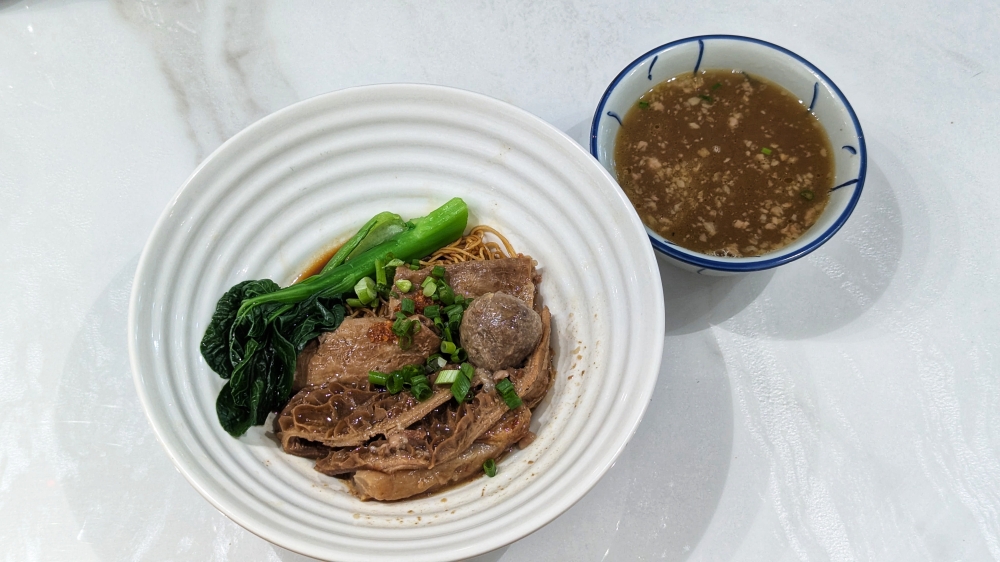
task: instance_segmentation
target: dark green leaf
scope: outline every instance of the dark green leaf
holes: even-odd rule
[[[200,350],[208,365],[223,378],[229,379],[235,364],[232,360],[230,352],[232,328],[237,316],[240,303],[245,299],[264,294],[277,290],[278,285],[269,280],[248,280],[235,285],[221,297],[217,303],[215,311],[200,344]]]

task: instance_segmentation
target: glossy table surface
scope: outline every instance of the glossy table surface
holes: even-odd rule
[[[153,436],[134,391],[126,346],[127,301],[139,254],[164,205],[200,161],[234,133],[270,112],[314,95],[354,85],[391,82],[435,83],[480,92],[523,107],[585,143],[594,109],[608,82],[637,55],[671,40],[709,32],[754,36],[790,48],[823,69],[853,103],[869,147],[868,177],[859,206],[843,230],[817,252],[777,270],[730,278],[702,278],[661,263],[666,312],[665,351],[657,389],[640,428],[613,468],[584,499],[549,525],[481,560],[988,560],[1000,558],[1000,295],[997,291],[1000,191],[997,187],[1000,44],[1000,6],[994,2],[718,2],[357,2],[0,0],[0,485],[0,558],[13,561],[208,560],[307,560],[246,532],[213,508],[178,474]]]

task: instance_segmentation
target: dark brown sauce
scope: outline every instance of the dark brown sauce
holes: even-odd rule
[[[319,274],[326,265],[338,251],[342,245],[337,245],[314,258],[306,267],[292,282],[292,284],[298,283],[312,276]]]
[[[728,70],[708,70],[695,75],[687,74],[665,81],[647,92],[626,115],[616,140],[615,159],[616,177],[645,224],[669,241],[692,250],[712,255],[738,257],[762,255],[790,244],[814,224],[828,202],[834,176],[832,147],[820,123],[793,94],[779,85],[745,73]]]

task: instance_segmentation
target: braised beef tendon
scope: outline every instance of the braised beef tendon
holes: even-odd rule
[[[537,284],[541,281],[530,256],[519,257],[450,263],[436,267],[397,267],[387,309],[397,322],[419,321],[420,326],[404,351],[393,329],[394,320],[374,316],[346,318],[336,330],[325,333],[305,347],[296,364],[296,393],[275,419],[275,429],[286,453],[316,460],[315,469],[323,474],[347,478],[360,499],[395,500],[437,490],[483,473],[484,461],[498,459],[519,442],[530,443],[531,410],[542,400],[553,382],[551,363],[551,314],[537,300]],[[440,319],[446,304],[424,296],[422,289],[431,278],[453,290],[464,307],[464,318],[445,336]],[[420,401],[415,392],[382,384],[394,374],[408,369],[425,377],[432,390]],[[467,347],[469,365],[455,352],[445,350],[452,342]],[[456,392],[449,380],[466,375],[468,384]]]
[[[392,431],[366,445],[354,448],[341,448],[331,451],[327,456],[316,463],[316,470],[329,475],[337,475],[361,469],[372,469],[390,473],[405,469],[430,468],[456,457],[498,421],[509,410],[496,391],[476,393],[472,401],[457,404],[452,400],[440,406],[406,429]]]
[[[358,470],[352,479],[355,495],[364,500],[372,499],[386,501],[405,499],[422,493],[433,492],[482,473],[484,462],[490,459],[497,459],[528,434],[531,415],[527,408],[523,407],[516,410],[510,411],[479,440],[455,458],[432,468],[401,471],[390,474],[374,470]]]
[[[328,447],[356,447],[379,435],[405,428],[422,418],[452,397],[449,388],[437,388],[428,400],[419,401],[410,393],[392,394],[386,391],[336,382],[329,382],[310,386],[299,391],[277,417],[281,439],[287,453],[289,440],[302,439],[319,443]]]

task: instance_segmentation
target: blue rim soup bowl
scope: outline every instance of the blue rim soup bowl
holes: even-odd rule
[[[591,153],[616,178],[614,158],[616,138],[625,115],[641,96],[661,82],[685,73],[716,69],[739,70],[768,79],[792,92],[817,118],[826,132],[834,151],[834,181],[828,204],[814,225],[788,246],[757,257],[718,257],[686,249],[666,240],[647,226],[646,230],[654,248],[676,265],[699,274],[725,275],[769,269],[791,262],[813,251],[827,241],[844,225],[860,198],[866,174],[867,152],[861,127],[853,108],[838,87],[818,68],[800,56],[784,48],[758,39],[728,35],[704,35],[673,41],[649,51],[625,67],[609,85],[598,105],[593,119],[590,142]]]

